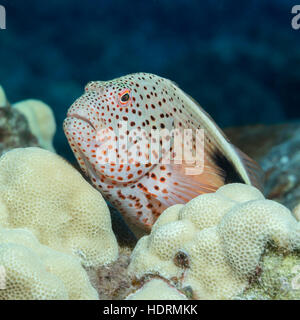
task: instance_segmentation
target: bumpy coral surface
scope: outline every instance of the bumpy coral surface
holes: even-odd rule
[[[187,300],[187,297],[176,289],[175,287],[170,285],[165,281],[161,279],[152,279],[144,284],[141,288],[127,297],[126,300]]]
[[[184,205],[175,205],[164,211],[155,224],[150,235],[140,239],[133,252],[129,272],[138,279],[148,278],[152,275],[158,275],[166,279],[180,290],[192,293],[193,298],[200,299],[231,299],[243,292],[248,287],[251,280],[257,276],[259,263],[265,249],[269,244],[280,251],[290,253],[300,248],[300,225],[288,209],[274,201],[266,200],[260,192],[253,187],[241,184],[229,184],[222,187],[215,193],[200,195]]]
[[[22,101],[15,104],[12,106],[15,108],[26,117],[31,131],[37,138],[40,146],[50,151],[55,152],[52,141],[56,130],[56,124],[53,112],[51,108],[47,105],[41,101],[32,99]]]
[[[0,228],[0,264],[5,272],[4,286],[0,289],[0,300],[17,300],[66,299],[98,299],[98,295],[96,291],[90,283],[86,273],[77,257],[56,251],[40,244],[31,231],[24,229],[10,229]]]
[[[0,158],[0,200],[2,208],[0,212],[0,226],[12,228],[28,228],[35,234],[41,243],[56,250],[77,255],[85,266],[98,266],[110,263],[116,260],[118,256],[118,245],[112,230],[109,210],[101,194],[88,184],[76,170],[63,159],[51,152],[38,148],[19,148],[8,152]]]

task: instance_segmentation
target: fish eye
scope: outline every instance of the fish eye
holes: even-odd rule
[[[128,90],[127,90],[121,94],[120,99],[121,104],[126,104],[130,99],[130,95]]]
[[[121,97],[121,101],[123,102],[127,102],[129,99],[129,94],[127,93],[125,94]]]

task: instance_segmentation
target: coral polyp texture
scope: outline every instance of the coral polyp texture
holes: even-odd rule
[[[253,187],[242,184],[229,184],[218,189],[215,193],[200,195],[184,205],[175,205],[165,210],[154,225],[150,235],[141,238],[133,251],[128,272],[138,280],[148,279],[157,276],[162,277],[182,292],[189,292],[194,299],[233,299],[241,294],[250,287],[252,282],[258,281],[259,276],[264,272],[263,268],[267,269],[266,265],[260,266],[265,251],[269,248],[274,248],[276,254],[292,255],[300,250],[300,224],[288,209],[276,202],[265,199],[261,192]],[[300,291],[297,295],[300,299]]]
[[[96,291],[90,283],[86,272],[77,257],[56,251],[46,246],[40,244],[31,231],[24,229],[12,229],[0,228],[0,264],[5,272],[4,281],[0,291],[0,300],[64,300],[64,299],[71,300],[93,300],[98,299],[98,295]]]
[[[26,228],[31,230],[42,244],[46,245],[53,249],[63,252],[73,254],[79,257],[85,267],[96,267],[110,263],[116,260],[118,256],[118,245],[112,230],[111,221],[109,210],[100,193],[84,180],[80,173],[59,156],[49,151],[38,148],[18,148],[5,153],[0,159],[0,226],[8,228]]]
[[[161,279],[151,279],[151,280],[147,282],[139,289],[135,292],[129,295],[126,299],[127,300],[188,300],[186,296],[180,292],[173,286],[172,286]]]
[[[53,112],[51,108],[43,102],[38,100],[33,99],[29,99],[14,104],[13,107],[17,109],[21,113],[24,115],[28,122],[31,132],[36,136],[41,147],[50,151],[55,152],[52,141],[56,130],[56,124]]]

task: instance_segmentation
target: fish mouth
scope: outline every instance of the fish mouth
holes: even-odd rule
[[[92,128],[93,129],[96,131],[95,127],[94,126],[90,120],[85,117],[78,114],[69,114],[66,116],[70,117],[75,118],[84,122],[90,125]]]

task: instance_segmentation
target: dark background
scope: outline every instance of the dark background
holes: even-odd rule
[[[7,11],[7,30],[0,30],[0,80],[11,102],[29,98],[40,98],[54,109],[58,127],[54,145],[60,154],[69,157],[71,153],[61,127],[68,107],[82,93],[84,85],[91,80],[108,80],[129,73],[142,71],[154,73],[172,79],[199,102],[213,117],[221,127],[254,123],[275,123],[300,119],[300,30],[296,31],[291,28],[291,7],[300,1],[278,0],[250,0],[246,1],[220,0],[201,1],[197,0],[47,0],[0,0],[0,4],[5,6]]]

